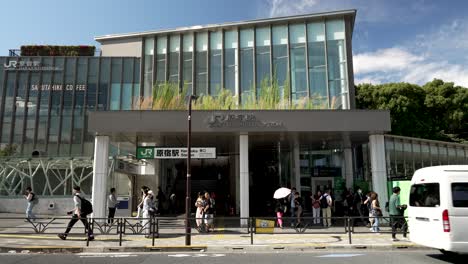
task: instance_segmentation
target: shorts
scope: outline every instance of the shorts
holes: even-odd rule
[[[213,223],[213,218],[214,218],[213,214],[205,214],[204,219],[205,217],[204,222],[204,223],[208,225],[212,225]]]

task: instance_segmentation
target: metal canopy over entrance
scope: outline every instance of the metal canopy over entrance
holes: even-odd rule
[[[214,192],[217,196],[218,212],[222,214],[230,214],[232,206],[243,217],[250,215],[270,215],[272,194],[276,188],[281,186],[296,187],[304,196],[309,195],[315,184],[311,181],[311,177],[322,177],[324,171],[328,171],[327,177],[352,178],[352,155],[351,146],[368,142],[370,134],[382,134],[390,130],[390,116],[388,111],[291,110],[251,111],[237,110],[233,111],[192,111],[192,146],[202,148],[216,148],[216,159],[194,159],[193,164],[192,200],[198,191]],[[135,153],[137,146],[151,146],[163,148],[185,148],[187,131],[187,111],[108,111],[89,113],[88,130],[95,133],[98,138],[107,137],[111,145],[118,145],[123,152]],[[142,173],[135,178],[134,186],[149,185],[155,188],[160,186],[167,196],[173,193],[178,197],[184,197],[186,166],[184,159],[145,159],[145,163],[154,168],[151,173]],[[336,166],[335,170],[323,170],[320,166]],[[310,164],[303,164],[306,160],[310,160]],[[330,171],[337,172],[332,175]]]

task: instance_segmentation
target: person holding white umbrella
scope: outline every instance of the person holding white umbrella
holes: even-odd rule
[[[288,197],[291,193],[291,190],[287,188],[281,187],[275,191],[273,198],[277,200],[275,212],[276,210],[276,213],[278,226],[283,229],[283,222],[282,218],[284,214],[287,210],[287,199],[284,198]]]

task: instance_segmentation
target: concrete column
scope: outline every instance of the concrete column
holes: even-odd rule
[[[106,202],[108,169],[109,153],[109,136],[95,136],[94,160],[93,165],[93,174],[92,197],[93,213],[93,217],[98,218],[102,218],[106,217]]]
[[[385,143],[383,135],[370,135],[369,139],[370,157],[371,164],[372,182],[372,188],[379,196],[380,205],[384,205],[388,201],[387,184],[386,162],[385,155]],[[385,209],[382,213],[386,214]]]
[[[345,174],[346,188],[352,188],[353,186],[353,153],[352,148],[348,147],[344,148],[344,160]]]
[[[241,134],[239,140],[239,153],[240,187],[240,217],[242,218],[249,217],[249,152],[248,135],[244,134]],[[247,221],[241,221],[242,226],[243,225],[247,224]]]

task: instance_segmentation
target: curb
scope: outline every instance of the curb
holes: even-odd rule
[[[390,251],[419,250],[427,250],[427,247],[414,244],[393,244],[367,245],[369,244],[339,245],[311,244],[298,244],[296,245],[288,245],[284,246],[278,245],[232,245],[210,246],[203,245],[195,246],[153,246],[131,247],[91,247],[37,246],[0,247],[0,253],[68,253],[72,254],[81,253],[85,253],[136,252],[276,252],[286,251],[296,252],[315,251],[360,250],[381,250]]]

